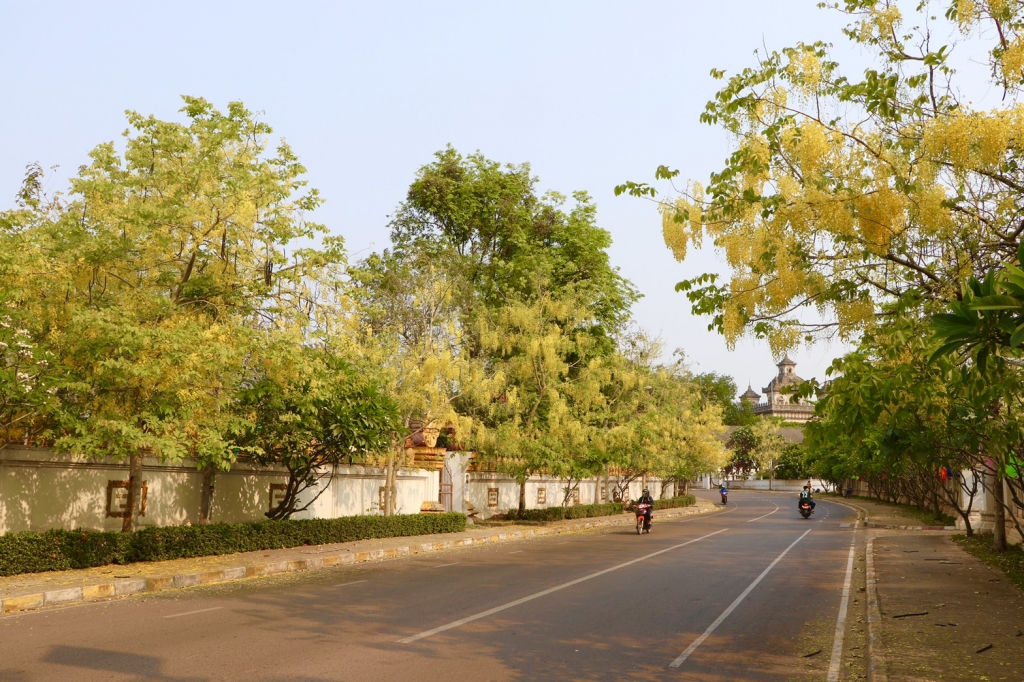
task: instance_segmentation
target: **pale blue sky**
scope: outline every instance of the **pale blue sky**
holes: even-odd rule
[[[205,97],[220,106],[237,99],[259,112],[295,149],[328,202],[316,217],[345,238],[353,258],[387,245],[386,217],[401,199],[416,170],[447,144],[504,162],[530,162],[544,189],[589,191],[598,203],[600,221],[613,235],[612,259],[646,296],[634,309],[639,324],[663,337],[667,350],[684,347],[696,370],[730,373],[744,389],[749,377],[758,391],[775,372],[767,346],[749,340],[730,353],[721,338],[706,331],[707,320],[691,317],[687,300],[672,289],[678,280],[720,267],[711,253],[695,254],[684,266],[675,262],[661,241],[659,217],[650,202],[613,195],[613,186],[627,179],[649,180],[660,163],[681,169],[683,176],[704,180],[730,151],[730,140],[718,130],[698,124],[698,115],[719,84],[707,75],[712,67],[733,71],[753,63],[753,50],[822,38],[840,44],[843,16],[815,9],[817,0],[629,2],[279,2],[0,2],[0,70],[5,96],[0,115],[0,207],[9,205],[28,162],[60,166],[49,187],[59,190],[94,145],[120,137],[126,108],[174,119],[182,93]],[[821,377],[838,348],[821,346],[794,352],[800,375]]]

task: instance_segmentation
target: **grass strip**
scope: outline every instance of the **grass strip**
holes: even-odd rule
[[[989,534],[977,534],[970,538],[963,536],[956,536],[951,539],[966,551],[990,566],[998,569],[1008,577],[1010,581],[1024,592],[1024,550],[1018,545],[1008,547],[1007,552],[997,552],[993,550],[993,536]]]

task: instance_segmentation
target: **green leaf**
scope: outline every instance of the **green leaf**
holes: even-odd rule
[[[970,310],[1002,310],[1015,309],[1024,307],[1024,302],[1011,296],[1005,295],[988,295],[975,298],[969,305]]]

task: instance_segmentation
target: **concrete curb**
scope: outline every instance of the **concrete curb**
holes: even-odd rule
[[[957,526],[935,526],[921,525],[917,526],[901,525],[884,525],[866,521],[865,526],[870,528],[874,528],[892,530],[930,531],[957,531]]]
[[[391,548],[334,554],[309,559],[262,563],[204,572],[112,581],[21,595],[0,600],[0,614],[5,615],[52,606],[60,606],[138,594],[222,583],[270,575],[365,563],[399,558],[415,554],[435,552],[462,547],[484,545],[548,535],[553,535],[608,526],[634,524],[634,515],[610,517],[604,520],[584,521],[555,528],[549,527],[495,534],[482,537],[414,544]],[[717,507],[711,508],[701,506],[661,511],[659,517],[692,516],[718,511]]]
[[[869,538],[866,545],[865,570],[866,593],[867,599],[867,625],[868,631],[867,644],[868,669],[867,674],[869,682],[887,682],[887,677],[884,656],[884,651],[881,639],[881,621],[880,606],[876,582],[873,558],[873,543],[875,538]]]

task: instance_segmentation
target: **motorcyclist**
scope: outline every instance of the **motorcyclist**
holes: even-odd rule
[[[727,496],[729,491],[728,490],[724,483],[720,486],[720,494],[722,499],[722,503],[726,505]]]
[[[816,506],[816,503],[813,499],[813,493],[812,489],[809,485],[805,485],[802,490],[800,494],[800,500],[798,506],[805,500],[809,502],[811,506],[812,514]]]
[[[653,509],[654,501],[648,488],[644,488],[640,497],[635,501],[634,505],[645,504],[650,505],[644,513],[644,526],[649,528],[653,517]]]

